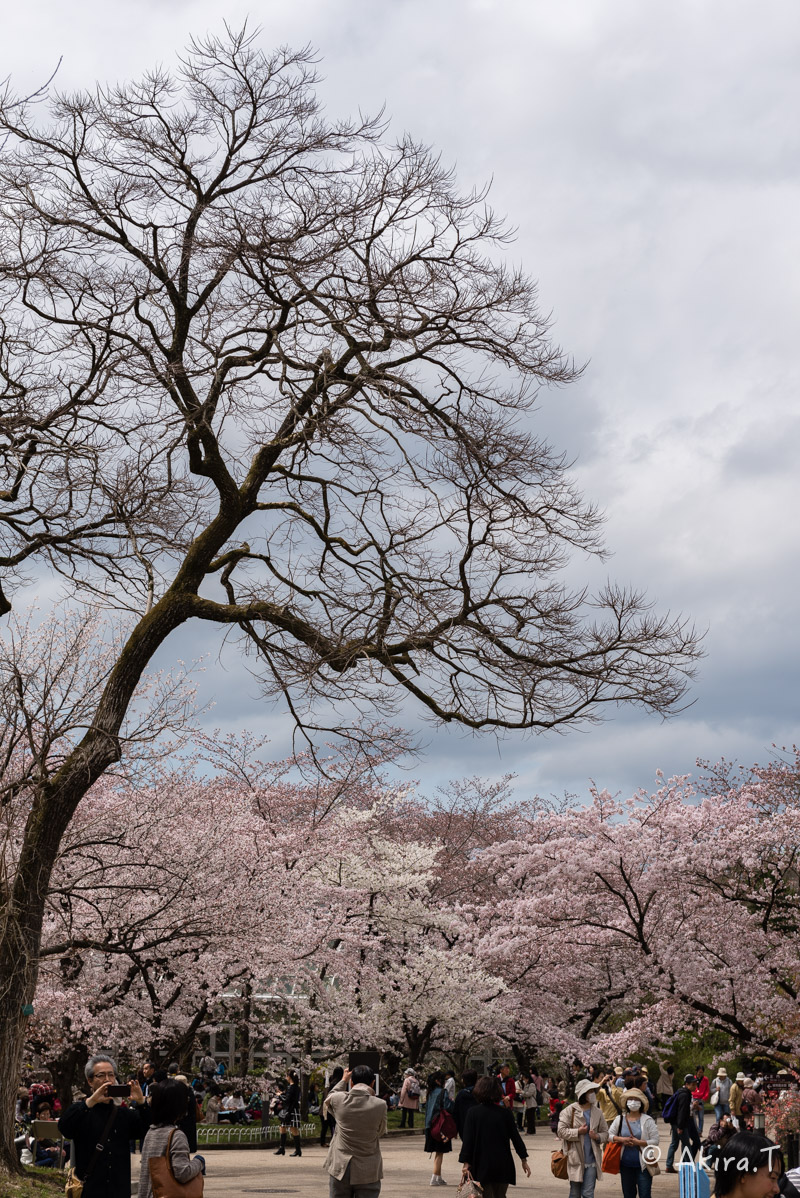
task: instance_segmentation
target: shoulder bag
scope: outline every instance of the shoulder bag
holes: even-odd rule
[[[622,1145],[618,1143],[609,1141],[605,1146],[602,1157],[602,1172],[611,1175],[619,1174],[621,1165]],[[621,1134],[623,1116],[619,1115],[619,1128],[618,1132],[613,1134]],[[630,1134],[630,1128],[628,1124],[628,1134]],[[617,1122],[616,1118],[613,1122]]]
[[[553,1176],[560,1180],[568,1180],[568,1144],[564,1140],[565,1147],[556,1150],[551,1153],[551,1172]],[[574,1123],[570,1122],[570,1128],[574,1127]]]
[[[164,1156],[151,1157],[148,1162],[152,1189],[154,1198],[202,1198],[204,1186],[204,1178],[201,1172],[185,1183],[179,1182],[175,1177],[172,1169],[171,1156],[171,1146],[175,1128],[170,1132]]]
[[[431,1123],[430,1130],[432,1138],[436,1140],[452,1140],[457,1134],[457,1126],[453,1117],[448,1111],[440,1108]]]
[[[64,1191],[67,1198],[81,1198],[84,1184],[90,1175],[105,1147],[118,1112],[118,1107],[114,1104],[112,1110],[106,1122],[100,1139],[90,1160],[84,1179],[79,1179],[74,1168],[70,1167],[68,1173]]]

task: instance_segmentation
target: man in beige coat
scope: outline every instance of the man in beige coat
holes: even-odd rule
[[[383,1173],[379,1140],[387,1131],[387,1107],[385,1102],[374,1095],[375,1074],[367,1065],[359,1065],[352,1071],[345,1071],[341,1081],[330,1091],[323,1108],[323,1115],[332,1114],[336,1122],[335,1132],[325,1162],[325,1168],[330,1176],[330,1198],[377,1198],[380,1192]],[[347,1087],[351,1080],[353,1084],[349,1092]]]
[[[597,1103],[598,1084],[587,1079],[577,1082],[575,1091],[577,1101],[566,1106],[560,1114],[557,1134],[562,1141],[567,1155],[567,1167],[570,1184],[569,1198],[593,1198],[596,1181],[602,1176],[602,1145],[608,1141],[608,1125]]]

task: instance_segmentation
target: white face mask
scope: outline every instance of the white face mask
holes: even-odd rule
[[[627,1101],[626,1106],[628,1110],[632,1112],[636,1112],[640,1110],[642,1105],[640,1101],[634,1100],[630,1100],[632,1101]]]
[[[587,1096],[587,1101],[589,1105],[595,1105],[597,1102],[597,1097],[595,1092],[590,1092]]]

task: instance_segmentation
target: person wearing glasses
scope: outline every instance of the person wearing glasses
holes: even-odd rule
[[[151,1122],[140,1084],[135,1078],[130,1085],[130,1098],[135,1106],[121,1106],[119,1097],[108,1093],[109,1087],[117,1086],[117,1069],[112,1057],[97,1053],[89,1059],[84,1070],[91,1091],[88,1097],[71,1105],[59,1120],[59,1129],[65,1138],[73,1141],[75,1149],[75,1172],[83,1185],[83,1198],[131,1198],[130,1141],[144,1138]]]

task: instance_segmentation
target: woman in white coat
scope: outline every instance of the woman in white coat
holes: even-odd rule
[[[656,1123],[648,1114],[648,1100],[642,1091],[633,1088],[623,1092],[621,1096],[623,1111],[612,1123],[610,1129],[610,1140],[622,1145],[620,1175],[623,1198],[641,1198],[651,1198],[652,1176],[660,1171],[658,1164],[659,1133]]]
[[[569,1198],[593,1198],[596,1181],[602,1176],[602,1146],[608,1141],[608,1125],[597,1103],[598,1084],[583,1078],[576,1086],[576,1101],[565,1107],[560,1114],[557,1132],[567,1154],[567,1171],[570,1184]]]

